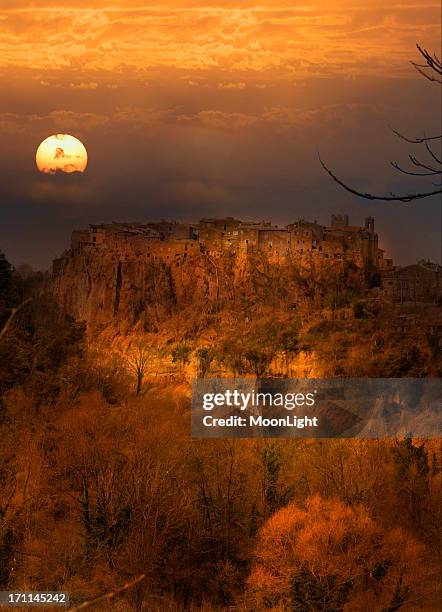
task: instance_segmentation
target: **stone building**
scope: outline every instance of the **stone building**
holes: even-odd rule
[[[381,276],[381,289],[384,295],[392,301],[397,303],[416,302],[439,303],[442,299],[442,266],[425,260],[418,263],[403,267],[393,267],[392,269],[382,271]]]
[[[347,216],[334,215],[330,226],[300,219],[286,226],[278,226],[268,221],[249,222],[230,217],[220,219],[206,218],[194,224],[163,220],[157,222],[93,224],[86,229],[73,232],[71,247],[53,263],[53,287],[63,310],[98,328],[119,317],[126,324],[134,323],[143,312],[143,325],[154,327],[158,318],[173,310],[175,304],[182,302],[188,304],[194,299],[217,300],[220,291],[230,296],[231,284],[247,276],[247,270],[260,268],[251,258],[263,254],[269,263],[289,263],[292,267],[315,268],[331,265],[338,271],[347,265],[352,266],[351,274],[360,274],[366,279],[367,265],[372,264],[385,272],[388,266],[378,245],[373,220],[369,218],[362,227],[350,225]],[[292,287],[289,300],[293,304],[302,299]]]
[[[387,271],[392,261],[384,259],[382,250],[378,246],[378,237],[374,230],[374,218],[367,217],[364,227],[350,226],[348,215],[332,215],[331,226],[325,226],[302,219],[282,227],[267,221],[255,222],[245,222],[232,217],[220,218],[205,218],[194,224],[163,220],[149,223],[118,223],[91,225],[87,230],[73,231],[71,249],[75,251],[100,249],[107,251],[120,260],[134,259],[143,260],[162,260],[166,262],[175,262],[193,252],[205,252],[215,256],[227,252],[240,256],[256,253],[265,253],[271,262],[290,260],[305,265],[326,261],[339,265],[350,262],[361,268],[369,264]]]

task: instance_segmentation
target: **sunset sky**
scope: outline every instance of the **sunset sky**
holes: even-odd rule
[[[440,258],[440,209],[438,197],[409,204],[370,203],[343,192],[319,167],[317,151],[347,183],[379,193],[422,190],[422,181],[396,173],[389,165],[390,159],[406,164],[408,152],[419,153],[419,148],[410,149],[392,134],[389,125],[411,136],[440,132],[440,88],[417,75],[409,60],[418,59],[415,42],[440,53],[440,3],[423,0],[378,0],[254,1],[167,1],[160,3],[133,0],[35,0],[0,0],[0,248],[15,265],[25,262],[44,268],[67,247],[71,230],[92,222],[141,221],[163,217],[197,221],[201,216],[234,216],[286,223],[302,217],[328,223],[331,212],[347,212],[355,223],[374,214],[382,245],[398,263],[411,263],[420,257]],[[53,133],[69,133],[81,139],[88,149],[89,165],[85,174],[47,176],[37,173],[34,154],[41,141]]]

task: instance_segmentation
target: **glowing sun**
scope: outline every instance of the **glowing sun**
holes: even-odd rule
[[[76,172],[82,173],[86,169],[88,158],[86,149],[80,140],[68,134],[56,134],[45,139],[38,148],[36,154],[36,162],[38,170],[43,173],[52,174],[59,172],[71,173]]]

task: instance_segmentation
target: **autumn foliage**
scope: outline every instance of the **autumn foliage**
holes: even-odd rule
[[[257,540],[254,565],[247,582],[250,595],[256,609],[269,608],[302,612],[321,610],[392,610],[402,608],[406,610],[433,609],[428,597],[433,579],[430,558],[425,546],[400,528],[386,529],[371,518],[366,508],[360,505],[348,506],[340,501],[323,499],[317,495],[307,499],[303,508],[292,502],[274,514],[260,530]]]
[[[191,440],[189,372],[212,376],[221,366],[251,374],[267,370],[276,350],[284,356],[277,367],[289,367],[292,359],[320,368],[327,363],[334,368],[356,368],[355,337],[367,349],[382,341],[401,362],[391,340],[380,332],[373,338],[371,318],[352,321],[347,329],[341,320],[318,322],[275,310],[249,308],[242,314],[224,311],[206,319],[199,313],[172,318],[153,336],[88,338],[83,325],[62,314],[42,285],[43,279],[19,280],[6,268],[0,325],[7,317],[8,308],[30,298],[0,343],[0,589],[69,590],[73,605],[99,597],[143,576],[134,586],[96,609],[167,611],[261,610],[337,612],[341,611],[393,612],[397,610],[437,612],[440,598],[438,533],[441,519],[441,462],[439,441],[395,440],[350,441],[332,440]],[[422,347],[423,368],[429,367],[429,347]],[[191,330],[199,321],[201,344]],[[344,345],[345,335],[352,337],[353,347]]]

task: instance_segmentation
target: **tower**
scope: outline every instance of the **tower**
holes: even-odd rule
[[[365,228],[371,233],[369,234],[374,234],[374,218],[370,216],[365,219]]]

